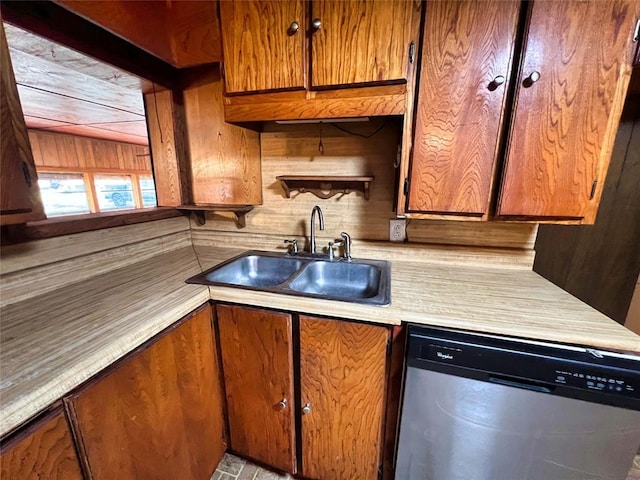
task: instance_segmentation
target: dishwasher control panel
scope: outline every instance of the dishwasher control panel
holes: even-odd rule
[[[610,393],[634,393],[636,389],[632,382],[625,378],[620,377],[606,376],[600,373],[585,371],[571,371],[564,369],[556,369],[554,382],[558,384],[567,385],[582,388]]]
[[[584,348],[448,330],[439,330],[435,328],[410,326],[407,356],[407,366],[460,375],[484,381],[558,395],[629,407],[640,411],[640,357],[625,356],[610,352],[594,351]]]

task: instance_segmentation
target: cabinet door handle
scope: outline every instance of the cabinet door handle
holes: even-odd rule
[[[320,19],[319,18],[315,18],[312,22],[312,26],[314,30],[314,31],[318,31],[321,28],[322,24]]]
[[[32,181],[30,172],[27,163],[23,161],[22,164],[22,169],[25,181],[28,187],[32,187]]]
[[[637,21],[634,32],[633,38],[633,42],[638,42],[638,41],[640,38],[640,17]]]
[[[310,413],[311,411],[311,407],[309,403],[305,403],[305,404],[302,408],[302,414],[304,414],[305,415]]]
[[[295,35],[299,30],[299,24],[295,21],[291,23],[287,31],[288,35],[291,36]]]
[[[288,403],[286,398],[283,398],[278,404],[278,408],[281,410],[283,410],[287,408]]]
[[[526,89],[530,87],[540,79],[540,74],[538,71],[534,71],[523,81],[523,85]]]
[[[501,75],[500,75],[498,76],[497,76],[489,83],[488,88],[491,92],[495,90],[501,85],[505,83],[505,77]]]

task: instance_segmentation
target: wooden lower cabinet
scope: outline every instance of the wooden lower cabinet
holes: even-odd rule
[[[87,472],[92,479],[155,479],[209,479],[226,450],[223,410],[223,397],[215,345],[211,307],[207,305],[185,319],[149,345],[65,400]]]
[[[281,470],[299,474],[306,479],[337,480],[354,479],[373,480],[378,478],[382,462],[383,434],[387,388],[387,352],[389,329],[379,326],[305,316],[299,316],[299,338],[296,317],[289,314],[239,306],[217,305],[217,312],[223,368],[227,395],[231,449],[235,452]],[[300,394],[294,394],[299,381]],[[302,456],[297,460],[296,451]]]
[[[78,458],[75,450],[71,433],[62,409],[60,407],[42,419],[37,421],[18,437],[2,445],[0,459],[0,479],[5,480],[28,480],[33,479],[64,480],[82,480],[82,475]]]
[[[300,316],[300,372],[302,419],[301,431],[302,457],[302,475],[306,478],[329,480],[354,479],[377,479],[381,468],[386,388],[387,347],[389,338],[389,330],[385,327],[304,316]]]
[[[292,334],[292,317],[288,314],[234,306],[218,305],[217,310],[222,358],[228,407],[228,416],[231,448],[235,452],[289,473],[296,473],[293,365]]]

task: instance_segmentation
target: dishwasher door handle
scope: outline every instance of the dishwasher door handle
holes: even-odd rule
[[[520,388],[543,393],[550,393],[553,391],[553,387],[550,388],[541,384],[522,380],[518,379],[514,379],[503,377],[493,376],[489,376],[489,381],[498,384],[513,387]]]

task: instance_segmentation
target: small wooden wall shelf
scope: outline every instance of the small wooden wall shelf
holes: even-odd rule
[[[238,228],[244,228],[246,225],[245,215],[255,207],[252,205],[182,205],[175,208],[182,210],[194,211],[197,223],[203,226],[206,222],[205,211],[223,212],[232,212],[235,216],[235,221]]]
[[[309,192],[322,199],[328,199],[339,193],[348,194],[354,191],[361,192],[367,201],[369,197],[370,183],[374,180],[374,176],[279,176],[275,178],[280,181],[287,198],[290,198],[292,191],[298,191],[301,193]]]

